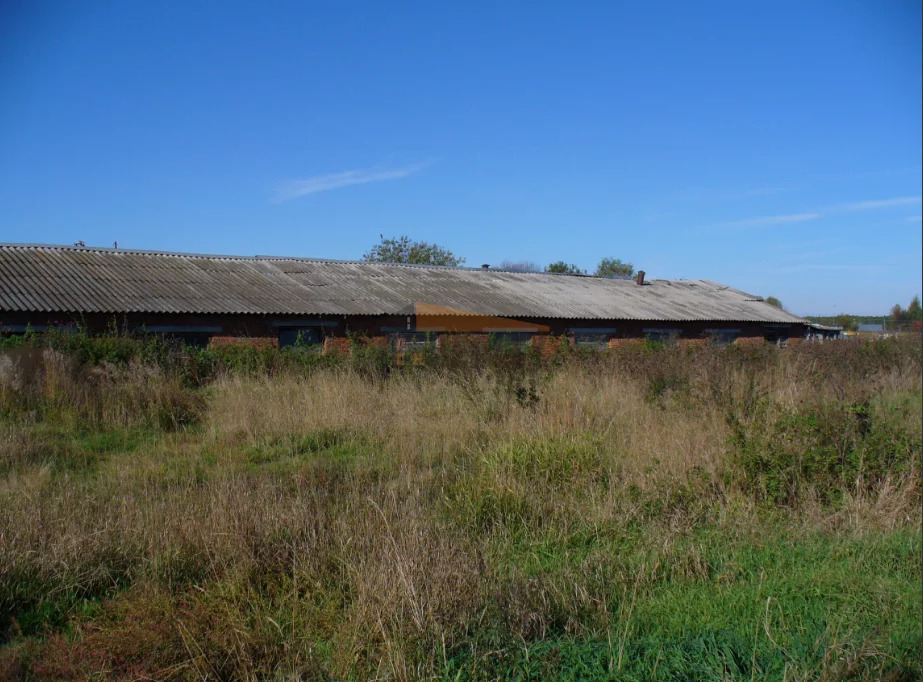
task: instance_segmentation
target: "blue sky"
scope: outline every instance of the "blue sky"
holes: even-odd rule
[[[592,269],[603,255],[629,260],[655,278],[709,278],[761,295],[776,295],[796,314],[883,313],[921,290],[921,11],[919,2],[837,2],[445,3],[3,2],[0,8],[0,241],[96,244],[211,253],[296,255],[356,259],[383,234],[435,241],[466,257],[469,265],[524,259],[544,264],[561,259]]]

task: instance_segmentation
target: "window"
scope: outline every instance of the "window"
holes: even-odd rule
[[[787,347],[788,336],[786,332],[769,332],[764,335],[764,340],[768,342],[783,348]]]
[[[705,334],[710,338],[712,343],[718,345],[728,345],[733,343],[740,334],[740,329],[730,329],[718,328],[716,329],[706,329]]]
[[[609,340],[616,332],[616,328],[572,328],[567,331],[573,335],[575,344],[578,346],[588,348],[606,348]]]
[[[40,333],[40,332],[53,331],[60,333],[77,333],[78,327],[71,325],[57,325],[53,324],[49,325],[15,324],[0,324],[0,333],[5,334]]]
[[[168,337],[180,341],[183,345],[196,348],[204,348],[208,346],[212,334],[199,332],[190,332],[188,333],[180,333],[164,334]]]
[[[403,331],[390,334],[390,343],[392,350],[399,351],[412,351],[421,350],[436,343],[437,335],[431,332],[420,332]]]
[[[279,347],[300,346],[312,346],[322,342],[325,335],[324,329],[332,329],[339,326],[339,322],[335,320],[305,319],[279,319],[268,321],[267,326],[271,329],[275,329],[278,336]]]
[[[791,327],[789,324],[764,324],[764,340],[769,343],[772,343],[780,347],[786,347]]]
[[[610,335],[605,333],[598,333],[582,332],[574,335],[575,342],[576,346],[587,347],[605,348],[607,346]]]
[[[309,346],[318,344],[321,341],[320,332],[317,328],[299,327],[280,327],[278,333],[279,347],[300,346]]]
[[[644,328],[643,332],[648,341],[664,343],[672,341],[682,336],[682,329],[662,328]]]
[[[165,338],[174,339],[187,346],[202,348],[207,346],[212,336],[220,334],[223,328],[219,326],[193,325],[151,325],[142,327],[143,332],[160,335]]]

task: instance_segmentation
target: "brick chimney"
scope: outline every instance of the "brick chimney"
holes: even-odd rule
[[[637,285],[639,285],[639,286],[644,284],[645,273],[643,270],[639,270],[637,274],[636,281]]]

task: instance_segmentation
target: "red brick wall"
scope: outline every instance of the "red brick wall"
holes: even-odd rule
[[[336,354],[351,355],[352,351],[353,343],[351,339],[343,337],[326,337],[324,341],[323,353],[326,355]],[[384,350],[389,349],[389,340],[387,336],[374,336],[372,337],[361,337],[357,339],[357,343],[375,347]]]
[[[538,335],[532,337],[530,341],[530,346],[538,351],[544,357],[568,350],[576,345],[573,337],[562,335]]]
[[[303,321],[305,316],[289,316],[194,314],[95,314],[1,312],[0,323],[10,325],[84,324],[93,333],[104,333],[113,326],[131,332],[155,325],[170,326],[208,326],[221,328],[222,337],[274,338],[287,318],[294,322]],[[325,336],[344,337],[351,335],[378,337],[383,327],[405,329],[408,321],[406,316],[314,316],[324,322],[323,332]],[[520,321],[550,328],[551,336],[566,334],[572,327],[591,328],[597,325],[613,323],[599,320],[524,318]],[[610,342],[610,348],[633,343],[643,343],[643,328],[662,325],[658,321],[615,321],[620,337]],[[698,339],[707,336],[707,329],[730,323],[703,321],[674,324],[683,329],[682,339]],[[752,343],[761,343],[763,335],[770,329],[760,323],[733,323],[741,332],[739,343],[749,343],[743,339],[752,339]],[[777,330],[799,339],[804,333],[804,326],[796,323],[788,329]],[[484,336],[485,341],[462,341],[461,343],[486,343],[486,335],[473,334],[473,337]],[[375,345],[388,343],[383,341],[374,341]],[[539,340],[536,345],[546,343]]]
[[[349,355],[351,351],[351,343],[350,339],[342,337],[326,337],[324,341],[323,351],[324,355],[334,355],[338,354]]]
[[[735,340],[735,344],[741,346],[747,346],[749,347],[761,345],[765,343],[764,337],[740,337]]]
[[[376,347],[383,350],[387,350],[389,347],[389,340],[387,336],[375,336],[366,338],[364,337],[360,339],[360,343]]]
[[[608,348],[611,349],[634,347],[640,346],[646,343],[646,338],[614,338],[609,340],[608,344]]]

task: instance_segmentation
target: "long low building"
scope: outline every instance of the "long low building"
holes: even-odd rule
[[[310,343],[351,334],[392,337],[410,342],[427,335],[480,332],[502,335],[516,342],[538,334],[570,334],[576,342],[597,344],[612,339],[645,337],[732,340],[739,337],[760,337],[772,342],[806,336],[810,322],[765,302],[763,298],[707,280],[646,280],[643,273],[632,279],[561,274],[512,272],[487,268],[462,268],[262,256],[249,257],[191,254],[91,247],[30,244],[0,244],[0,332],[9,333],[81,326],[94,333],[117,327],[122,330],[173,335],[192,343],[205,343],[212,336],[275,337],[283,346],[299,340]]]

